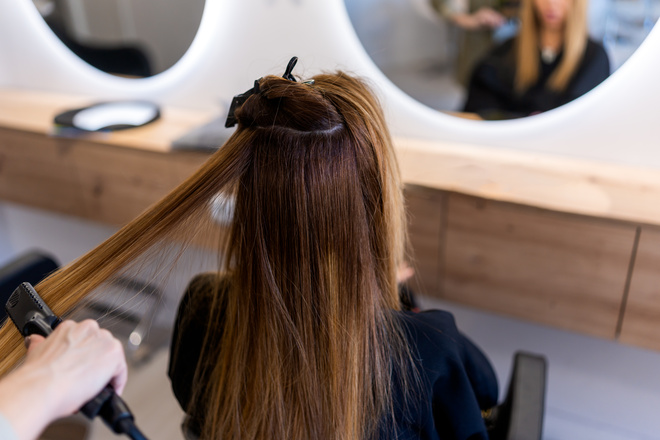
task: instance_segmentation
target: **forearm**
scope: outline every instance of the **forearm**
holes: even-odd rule
[[[56,410],[50,403],[56,401],[54,394],[53,381],[46,378],[43,371],[37,371],[27,368],[20,368],[0,381],[0,412],[10,424],[19,440],[35,440],[49,423],[55,419]]]
[[[452,13],[447,15],[447,17],[452,23],[461,28],[468,30],[473,30],[477,29],[481,27],[478,21],[474,16],[468,13]]]
[[[447,14],[447,17],[456,25],[464,29],[472,31],[483,29],[495,29],[504,24],[505,20],[504,16],[492,8],[484,7],[472,13],[457,11],[456,12]]]

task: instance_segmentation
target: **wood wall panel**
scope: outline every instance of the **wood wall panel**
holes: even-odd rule
[[[17,203],[26,203],[32,206],[74,215],[84,216],[84,210],[82,204],[82,191],[75,178],[75,171],[71,162],[68,158],[69,149],[64,141],[60,139],[48,139],[50,148],[42,148],[47,139],[43,136],[0,128],[0,198]]]
[[[441,259],[442,253],[441,248],[444,213],[444,206],[446,198],[446,193],[440,191],[413,185],[407,185],[405,191],[405,197],[407,212],[411,264],[415,271],[415,276],[409,282],[415,292],[432,296],[439,296],[440,278],[443,264]]]
[[[126,155],[125,148],[119,147],[92,147],[80,145],[71,158],[75,165],[78,180],[83,188],[84,203],[95,217],[116,224],[121,224],[134,218],[147,208],[163,197],[192,174],[207,158],[208,154],[170,153],[166,155],[145,151],[134,151],[130,157]]]
[[[635,226],[506,204],[451,193],[448,200],[445,266],[444,297],[449,300],[549,325],[608,338],[615,336],[635,235]]]
[[[173,153],[165,154],[149,151],[109,146],[86,140],[57,138],[0,127],[0,199],[116,225],[120,225],[130,221],[150,205],[161,198],[193,172],[209,155],[199,153]]]
[[[623,318],[620,338],[622,342],[629,343],[660,351],[660,229],[644,226],[641,230],[638,247],[631,279],[628,297]]]

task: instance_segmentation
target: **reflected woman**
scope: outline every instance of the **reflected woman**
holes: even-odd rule
[[[472,75],[464,111],[478,113],[487,119],[505,119],[526,116],[553,109],[580,97],[598,85],[610,75],[610,65],[606,52],[600,44],[589,39],[587,31],[587,0],[523,0],[521,7],[521,25],[519,35],[495,48],[477,65]]]

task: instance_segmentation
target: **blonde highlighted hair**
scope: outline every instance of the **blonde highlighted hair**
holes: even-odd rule
[[[564,92],[580,64],[587,45],[588,34],[587,29],[587,14],[588,0],[572,0],[572,4],[567,13],[567,17],[564,29],[562,58],[559,64],[548,80],[547,87],[555,92]],[[521,23],[519,33],[516,39],[516,59],[515,90],[519,93],[524,93],[538,81],[540,60],[540,25],[534,4],[534,0],[523,0],[521,5],[520,18]]]
[[[231,285],[226,293],[217,288],[208,313],[209,318],[206,343],[196,377],[206,377],[209,382],[193,384],[192,411],[203,419],[202,438],[295,440],[312,439],[354,440],[375,438],[393,409],[393,377],[405,379],[410,353],[394,312],[400,308],[395,270],[403,258],[405,237],[403,201],[398,166],[380,105],[364,82],[341,72],[315,76],[313,86],[270,76],[260,79],[259,92],[249,98],[236,113],[240,125],[230,139],[193,175],[163,199],[95,249],[35,286],[38,292],[57,314],[66,314],[96,288],[168,237],[195,237],[192,219],[208,216],[209,204],[219,193],[235,197],[235,210],[225,241],[215,243],[225,262],[218,270],[229,274]],[[0,375],[12,368],[23,355],[22,339],[10,325],[0,329]]]

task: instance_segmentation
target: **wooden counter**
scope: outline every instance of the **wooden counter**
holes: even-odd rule
[[[549,325],[660,349],[660,277],[655,269],[660,266],[660,171],[511,150],[404,139],[394,140],[407,190],[413,263],[417,269],[416,288],[429,295]],[[165,107],[160,120],[147,126],[111,134],[72,139],[52,136],[52,118],[56,113],[95,102],[87,98],[31,91],[0,89],[0,199],[116,225],[129,221],[176,186],[207,158],[209,153],[172,151],[171,142],[217,115]]]
[[[208,121],[212,115],[188,110],[164,108],[160,120],[143,127],[107,134],[94,134],[74,139],[53,136],[52,116],[64,110],[87,105],[95,101],[89,99],[49,93],[14,90],[0,90],[0,198],[6,200],[116,225],[124,224],[165,195],[204,162],[209,154],[171,151],[171,142],[190,130]]]
[[[408,139],[397,139],[396,144],[404,180],[408,183],[439,189],[459,192],[489,199],[516,203],[564,212],[613,219],[660,225],[660,170],[645,169],[530,152],[482,147],[462,144],[448,144]]]
[[[143,210],[145,201],[155,201],[198,166],[208,155],[204,153],[185,153],[172,151],[171,142],[190,130],[209,121],[214,115],[203,112],[165,107],[159,121],[140,128],[76,139],[53,137],[52,117],[60,111],[90,104],[94,99],[61,94],[11,89],[0,89],[1,170],[0,175],[0,198],[56,210],[58,204],[63,204],[62,212],[69,212],[71,206],[45,194],[39,194],[38,187],[49,193],[58,185],[72,185],[84,194],[82,198],[107,199],[116,196],[117,208],[134,202],[123,198],[136,197]],[[395,140],[404,181],[408,183],[496,200],[516,203],[564,212],[650,224],[660,225],[660,170],[650,170],[528,152],[399,138]],[[107,213],[74,213],[107,222],[122,223],[133,217],[135,211],[128,209],[125,216]],[[132,188],[120,190],[119,186],[129,183]]]

